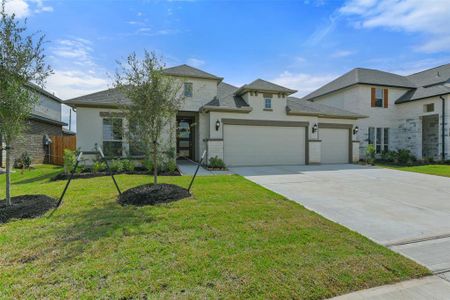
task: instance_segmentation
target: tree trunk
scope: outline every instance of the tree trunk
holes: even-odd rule
[[[155,140],[153,143],[153,160],[154,172],[153,170],[154,176],[154,185],[157,185],[158,166],[157,163],[157,143]]]
[[[11,171],[10,154],[10,150],[11,152],[9,145],[6,145],[6,203],[7,205],[11,205],[11,197],[10,190],[11,180],[10,175]]]

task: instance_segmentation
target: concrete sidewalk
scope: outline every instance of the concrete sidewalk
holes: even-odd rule
[[[365,299],[374,300],[446,300],[450,299],[450,283],[436,276],[431,276],[420,279],[416,279],[402,282],[395,284],[382,286],[365,290],[355,292],[341,296],[336,297],[331,299],[338,300],[361,300]]]

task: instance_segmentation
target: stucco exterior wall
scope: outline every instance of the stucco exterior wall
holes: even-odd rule
[[[96,143],[97,144],[102,147],[103,143],[103,118],[99,113],[120,113],[120,109],[103,108],[78,107],[76,116],[77,124],[77,149],[84,151],[94,151]],[[164,130],[160,142],[160,144],[166,147],[176,147],[175,128],[175,119],[173,122],[168,124]],[[123,142],[123,150],[124,154],[128,154],[128,144],[124,135]],[[126,131],[127,125],[126,120],[124,120],[123,125],[124,132]],[[171,138],[169,134],[171,132],[174,134]]]
[[[214,99],[215,96],[217,96],[217,87],[218,83],[217,80],[204,79],[192,78],[178,78],[177,81],[180,86],[181,86],[180,93],[184,93],[184,82],[192,83],[193,87],[193,93],[192,97],[185,97],[181,108],[179,109],[182,111],[193,111],[197,112],[202,106]]]
[[[409,90],[403,88],[387,87],[379,86],[382,88],[387,88],[389,97],[388,108],[371,107],[371,88],[376,86],[358,84],[315,99],[316,102],[337,107],[368,116],[370,118],[359,119],[355,124],[360,128],[356,138],[360,141],[359,151],[361,158],[365,158],[365,153],[368,143],[368,128],[373,127],[390,128],[389,145],[389,150],[408,149],[418,158],[422,158],[422,116],[437,114],[442,115],[442,102],[439,97],[434,97],[402,104],[395,104],[395,101]],[[449,139],[448,128],[449,118],[448,116],[450,111],[447,94],[446,117],[446,153],[449,153],[448,143]],[[424,104],[434,103],[435,107],[434,112],[426,113],[424,110]],[[442,118],[440,118],[439,131],[439,138],[441,136]],[[439,139],[439,150],[442,145],[442,139]],[[435,157],[436,160],[441,157]],[[441,149],[438,153],[442,153]]]

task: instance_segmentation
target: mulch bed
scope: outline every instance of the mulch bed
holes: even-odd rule
[[[138,186],[130,189],[122,193],[118,198],[118,202],[122,205],[134,205],[139,206],[148,205],[152,205],[171,202],[187,198],[191,196],[187,189],[181,187],[176,185],[170,184],[159,184],[155,185],[151,184],[146,184],[144,185]]]
[[[89,172],[84,172],[80,173],[75,173],[73,177],[73,179],[79,179],[90,178],[106,176],[110,176],[109,172],[99,172],[95,173]],[[139,175],[152,175],[154,174],[147,171],[142,171],[138,170],[140,171],[136,171],[128,172],[130,171],[118,172],[113,172],[114,175],[124,174]],[[52,178],[51,181],[66,180],[70,179],[70,174],[60,173]],[[158,176],[180,176],[180,174],[177,170],[173,172],[163,172],[158,174]]]
[[[22,195],[22,196],[11,197],[12,206],[7,206],[5,200],[0,201],[0,223],[5,223],[11,219],[15,219],[34,218],[38,217],[42,215],[49,210],[56,207],[57,201],[56,199],[49,197],[45,195]]]

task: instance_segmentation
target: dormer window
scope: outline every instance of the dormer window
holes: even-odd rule
[[[185,82],[184,85],[184,96],[187,97],[192,97],[193,95],[193,84],[191,83]]]
[[[272,109],[272,99],[270,98],[265,98],[265,103],[264,108],[268,110]]]

